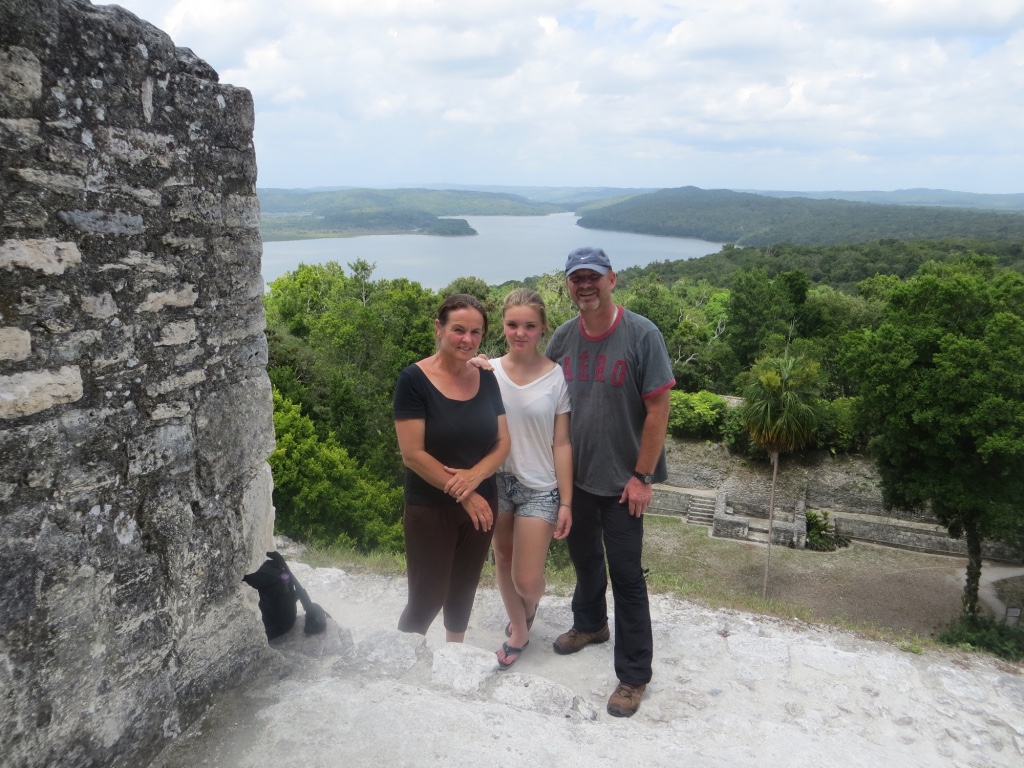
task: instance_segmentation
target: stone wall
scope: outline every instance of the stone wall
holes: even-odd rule
[[[775,501],[776,515],[788,518],[802,514],[806,508],[827,510],[832,514],[842,513],[875,515],[898,521],[935,522],[929,514],[897,509],[886,510],[883,503],[878,473],[872,461],[862,456],[833,456],[826,451],[781,457]],[[668,484],[686,488],[714,489],[727,496],[728,504],[737,514],[766,519],[771,487],[771,464],[730,455],[723,445],[669,438],[666,445],[669,470]]]
[[[815,454],[783,457],[778,476],[773,543],[802,547],[805,539],[805,511],[811,509],[828,512],[837,532],[853,539],[930,553],[966,556],[966,541],[952,538],[928,512],[884,509],[878,472],[867,457],[833,456],[823,451]],[[747,539],[752,521],[766,521],[771,488],[771,465],[731,456],[723,445],[669,438],[666,446],[670,474],[665,487],[656,488],[656,501],[651,510],[661,514],[681,514],[671,501],[689,497],[685,488],[717,489],[712,534],[719,537]],[[984,541],[983,558],[1012,563],[1021,562],[1018,550],[995,541]]]
[[[833,521],[836,533],[849,538],[911,550],[930,553],[967,557],[966,539],[952,539],[944,528],[937,525],[930,529],[899,524],[889,521],[843,516],[836,516]],[[1010,563],[1020,563],[1020,554],[1013,548],[996,541],[987,540],[982,542],[982,555],[985,559]]]
[[[715,537],[745,540],[748,538],[749,530],[749,520],[745,517],[738,515],[716,513],[713,519],[712,533]]]
[[[215,71],[163,33],[117,6],[93,6],[84,0],[0,0],[0,560],[0,761],[5,766],[141,766],[198,714],[212,690],[240,678],[266,646],[252,591],[239,589],[239,578],[258,564],[272,540],[271,480],[266,459],[273,447],[272,408],[266,366],[251,94],[219,83]]]

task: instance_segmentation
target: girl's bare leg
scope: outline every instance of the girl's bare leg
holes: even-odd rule
[[[501,513],[496,518],[492,545],[495,556],[495,575],[498,586],[512,629],[514,638],[518,626],[520,639],[524,634],[527,615],[527,607],[516,589],[512,576],[514,533],[517,522],[513,513]],[[516,645],[510,641],[509,645]]]
[[[534,614],[543,595],[545,587],[544,572],[548,548],[554,531],[554,526],[538,518],[517,517],[513,526],[510,577],[515,597],[513,601],[517,614],[511,625],[512,634],[508,641],[508,646],[523,648],[529,639],[529,631],[526,625],[526,619]]]

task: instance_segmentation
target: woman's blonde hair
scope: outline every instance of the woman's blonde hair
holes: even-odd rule
[[[547,332],[548,326],[546,314],[546,307],[543,300],[539,294],[535,291],[525,287],[521,287],[513,290],[507,294],[502,304],[502,315],[503,319],[507,309],[511,307],[532,307],[539,315],[544,332]]]

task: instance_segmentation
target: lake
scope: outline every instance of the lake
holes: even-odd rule
[[[571,212],[544,216],[462,216],[479,234],[475,236],[449,237],[418,235],[378,235],[342,238],[270,242],[264,244],[262,271],[265,282],[269,283],[302,263],[315,264],[336,261],[349,272],[347,264],[360,259],[377,265],[373,275],[374,279],[407,278],[433,290],[440,290],[459,277],[478,277],[491,286],[560,270],[568,253],[579,246],[595,246],[605,249],[616,271],[632,266],[643,266],[655,261],[690,259],[718,252],[722,244],[700,240],[582,229],[575,224],[578,217]]]

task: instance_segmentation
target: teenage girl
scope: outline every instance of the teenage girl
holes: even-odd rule
[[[542,354],[538,346],[547,329],[545,303],[535,291],[522,288],[511,291],[503,302],[502,322],[509,353],[491,360],[502,396],[511,440],[511,452],[497,473],[498,509],[493,538],[497,582],[509,619],[505,632],[509,639],[496,654],[500,669],[509,669],[529,643],[529,635],[545,586],[544,573],[547,553],[552,537],[563,540],[570,531],[573,481],[569,396],[561,368]]]

